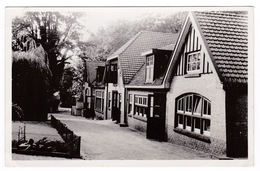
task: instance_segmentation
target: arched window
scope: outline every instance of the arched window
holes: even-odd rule
[[[210,134],[210,129],[211,109],[211,103],[209,100],[202,96],[198,94],[190,93],[191,94],[187,94],[183,95],[176,99],[176,105],[175,124],[175,128],[177,128],[192,132],[209,136]]]

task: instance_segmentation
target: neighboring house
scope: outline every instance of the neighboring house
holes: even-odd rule
[[[93,117],[104,118],[104,97],[105,99],[104,93],[105,87],[103,83],[103,78],[105,66],[105,62],[99,61],[87,61],[85,67],[86,65],[85,76],[85,80],[83,92],[83,96],[84,108],[85,110],[84,115],[87,117]]]
[[[211,152],[215,154],[225,154],[230,157],[247,157],[248,153],[248,126],[247,122],[248,112],[248,95],[247,91],[248,65],[248,20],[246,12],[238,12],[227,11],[225,12],[190,12],[188,15],[177,42],[174,51],[167,68],[162,67],[161,73],[158,73],[157,69],[155,49],[142,54],[146,56],[146,63],[137,73],[128,85],[126,85],[128,100],[128,111],[129,115],[128,124],[138,129],[147,131],[147,138],[151,138],[170,141],[179,144]],[[167,73],[162,77],[155,76],[165,72]],[[161,53],[167,53],[167,51],[161,51]],[[155,74],[150,76],[150,72]]]
[[[128,125],[141,131],[147,132],[147,138],[156,139],[163,141],[167,141],[165,126],[166,94],[168,90],[163,82],[174,48],[178,37],[177,36],[172,39],[172,44],[162,47],[150,49],[150,50],[142,53],[142,56],[146,58],[145,62],[138,72],[136,73],[130,83],[126,85],[128,101],[127,100]]]
[[[125,86],[129,84],[134,77],[137,72],[143,67],[146,62],[146,57],[142,55],[142,53],[152,49],[160,48],[167,45],[175,43],[176,38],[177,40],[177,35],[169,33],[165,33],[146,31],[141,31],[131,39],[107,59],[107,62],[105,76],[106,90],[107,98],[105,106],[106,111],[105,114],[105,118],[114,120],[122,126],[127,126],[128,124],[127,117],[128,99],[126,91]],[[168,55],[167,59],[168,61],[170,51],[164,54]]]

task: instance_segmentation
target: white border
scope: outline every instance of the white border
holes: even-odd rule
[[[189,2],[185,1],[179,2],[169,0],[161,1],[157,1],[151,0],[147,2],[141,2],[134,0],[128,2],[116,1],[89,1],[85,2],[81,1],[77,2],[73,1],[69,1],[65,3],[63,1],[59,1],[51,2],[51,0],[37,1],[31,1],[33,0],[26,1],[10,0],[8,1],[1,2],[1,39],[1,47],[4,47],[5,43],[3,38],[5,34],[4,30],[5,26],[4,21],[5,21],[4,12],[4,7],[9,6],[60,6],[61,4],[66,6],[97,5],[111,5],[115,6],[122,5],[130,5],[137,6],[147,5],[151,6],[164,5],[169,6],[167,5],[190,6],[199,5],[203,6],[207,5],[210,6],[214,5],[225,6],[231,5],[232,6],[236,5],[239,6],[244,5],[248,5],[252,6],[256,5],[256,1],[234,1],[232,0],[228,1],[224,0],[220,0],[209,3],[209,1],[204,1],[198,0]],[[53,164],[57,166],[69,166],[76,167],[81,165],[81,162],[71,162],[67,163],[57,161],[51,162],[42,161],[40,162],[26,162],[15,162],[20,166],[25,165],[36,166],[50,166]],[[1,139],[0,143],[1,147],[0,151],[1,153],[1,167],[3,163],[4,164],[3,160],[5,155],[4,152],[3,140],[8,137],[3,138],[5,133],[4,128],[4,108],[8,99],[4,100],[4,98],[2,95],[1,102],[2,115],[0,115],[1,127]],[[128,161],[123,161],[119,163],[115,163],[110,161],[91,161],[86,163],[89,166],[103,166],[115,166],[129,164]],[[0,79],[4,81],[4,73],[10,66],[4,64],[4,58],[0,58],[1,59],[0,66],[1,75]],[[136,161],[135,164],[131,164],[130,166],[145,166],[143,165],[151,166],[151,161]],[[152,161],[155,165],[166,166],[169,161]],[[257,57],[258,53],[256,51],[255,56],[256,56],[255,60],[249,60],[250,64],[256,63],[258,65],[259,61]],[[239,161],[239,163],[233,162],[228,162],[228,163],[232,163],[233,166],[241,166],[241,164],[246,164],[242,161]],[[259,117],[257,115],[258,107],[259,105],[255,104],[256,110],[255,120],[258,121]],[[227,162],[228,161],[222,161],[221,164],[216,164],[219,166],[228,166]],[[259,33],[255,31],[255,36],[251,35],[250,34],[251,38],[259,38]],[[207,161],[203,161],[203,166],[213,166]],[[4,83],[1,81],[1,89],[4,95]],[[256,76],[254,84],[259,85],[259,80]],[[190,166],[199,162],[193,161],[189,162],[189,166]],[[258,162],[256,160],[255,165],[258,167],[248,168],[251,169],[255,169],[260,166],[258,166]],[[256,39],[255,47],[259,47],[258,39]],[[255,143],[255,152],[259,150],[256,145],[260,143]],[[249,119],[249,125],[253,124],[253,119]],[[259,71],[256,66],[255,74],[258,75]],[[10,82],[5,82],[6,87],[10,86]],[[249,73],[252,73],[253,66],[252,68],[249,68]],[[178,161],[178,166],[181,166],[182,161]],[[258,17],[259,10],[256,9],[255,11]],[[256,22],[256,30],[258,30],[259,26]],[[253,95],[254,93],[252,90],[248,95]],[[253,133],[253,129],[249,129],[249,133]],[[187,166],[187,161],[183,160],[184,164]],[[256,135],[256,141],[259,141],[257,134]],[[4,51],[1,51],[3,56],[5,57]],[[259,102],[257,96],[255,96],[257,101],[255,102]],[[259,93],[257,88],[255,94]],[[255,77],[252,75],[248,75],[252,78]],[[85,160],[83,165],[86,165]],[[253,105],[252,102],[248,104]],[[170,163],[174,162],[175,161],[170,161]],[[6,60],[7,64],[9,62]],[[258,125],[256,123],[256,128]]]

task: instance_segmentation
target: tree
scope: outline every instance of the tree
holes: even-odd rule
[[[80,33],[78,32],[83,26],[78,22],[78,18],[82,17],[84,13],[74,12],[70,12],[62,14],[58,12],[27,12],[24,16],[20,17],[16,17],[13,21],[12,27],[13,39],[13,51],[22,50],[24,49],[20,48],[16,48],[21,45],[21,41],[18,36],[22,33],[25,34],[32,39],[35,40],[36,44],[41,44],[48,55],[48,60],[50,69],[53,75],[52,80],[52,84],[53,92],[59,90],[59,85],[65,65],[67,61],[71,56],[68,55],[68,52],[74,50],[78,41],[79,41]]]
[[[60,85],[61,85],[60,93],[61,97],[61,106],[66,107],[70,107],[73,105],[73,101],[72,96],[80,96],[82,95],[83,85],[84,84],[83,80],[85,67],[84,68],[84,63],[80,62],[79,63],[75,63],[75,65],[74,66],[70,64],[65,67],[61,81]],[[77,61],[81,61],[80,59],[76,59]]]
[[[131,38],[140,31],[144,30],[149,31],[163,32],[168,33],[172,33],[176,34],[180,31],[187,14],[187,12],[180,12],[175,14],[163,17],[155,16],[148,16],[143,18],[139,20],[134,21],[120,20],[110,24],[105,28],[100,28],[96,34],[92,34],[89,42],[91,42],[92,46],[87,46],[86,52],[92,60],[104,60],[110,55],[118,49],[124,44]]]

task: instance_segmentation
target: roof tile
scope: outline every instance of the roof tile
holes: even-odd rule
[[[167,45],[175,43],[176,40],[178,35],[173,34],[169,33],[154,32],[148,31],[141,31],[120,48],[114,53],[110,56],[112,57],[118,55],[118,58],[120,61],[122,69],[124,83],[129,84],[131,80],[139,69],[141,68],[145,61],[145,57],[140,54],[153,48],[158,48],[163,47]]]
[[[239,11],[212,11],[210,12],[195,12],[196,17],[209,46],[211,52],[219,70],[225,82],[240,83],[247,83],[248,53],[248,19],[247,12]]]

